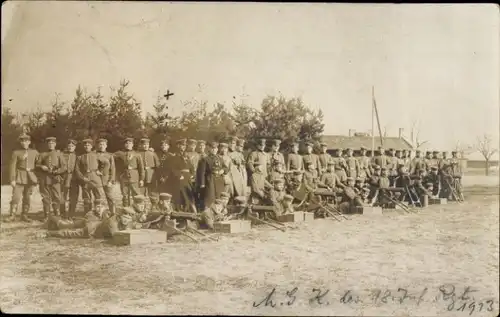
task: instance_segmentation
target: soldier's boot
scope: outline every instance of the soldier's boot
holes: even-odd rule
[[[84,199],[83,204],[84,208],[84,212],[85,214],[92,210],[91,200],[87,199]]]
[[[9,210],[9,215],[3,219],[3,222],[14,222],[16,219],[16,213],[18,206],[14,204],[11,204]]]
[[[48,204],[44,203],[43,206],[43,217],[42,222],[46,222],[48,219],[50,212],[50,204]]]
[[[33,221],[28,217],[29,209],[30,211],[30,206],[28,205],[23,205],[22,208],[22,212],[20,216],[20,219],[21,221],[30,223]]]

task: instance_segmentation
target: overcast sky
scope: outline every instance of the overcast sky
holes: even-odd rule
[[[401,126],[408,136],[412,119],[421,119],[422,137],[432,141],[430,147],[451,149],[457,140],[467,143],[473,142],[477,135],[487,133],[499,136],[499,55],[499,10],[495,5],[406,5],[325,4],[205,3],[49,2],[28,2],[6,2],[2,6],[2,103],[21,111],[40,104],[45,107],[57,91],[63,99],[71,100],[76,87],[81,84],[93,90],[100,86],[116,86],[122,77],[131,80],[131,89],[144,104],[143,109],[150,112],[159,90],[164,94],[168,88],[175,93],[171,106],[179,111],[180,101],[194,98],[231,104],[233,96],[247,95],[246,101],[257,107],[265,95],[281,93],[287,97],[302,97],[311,107],[324,109],[325,117],[325,134],[347,134],[349,129],[364,131],[371,129],[371,86],[374,86],[382,126],[387,128],[388,134],[396,136]]]

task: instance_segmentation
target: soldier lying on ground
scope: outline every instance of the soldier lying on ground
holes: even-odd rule
[[[355,183],[354,179],[351,177],[347,177],[347,183],[343,190],[342,199],[339,205],[339,210],[343,213],[347,213],[345,214],[351,213],[352,207],[363,206],[363,201],[361,197],[357,193],[354,187]]]
[[[227,208],[225,207],[223,199],[219,198],[217,198],[212,206],[211,206],[201,213],[201,220],[208,228],[213,230],[214,228],[214,223],[218,221],[224,221],[228,214]]]
[[[139,217],[139,221],[142,225],[142,228],[149,229],[161,229],[162,225],[165,220],[170,220],[173,212],[172,202],[171,201],[172,195],[167,193],[161,193],[159,196],[159,200],[152,210],[148,212],[143,214]]]

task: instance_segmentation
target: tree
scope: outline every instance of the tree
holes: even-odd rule
[[[165,98],[158,93],[157,99],[153,107],[153,113],[147,113],[144,125],[147,133],[151,139],[151,145],[159,144],[164,137],[174,134],[178,134],[178,123],[179,117],[172,117],[168,112],[169,107],[164,99]]]
[[[464,158],[466,155],[471,154],[475,150],[473,146],[465,144],[464,143],[460,141],[456,141],[453,150],[460,154],[460,158]]]
[[[420,137],[421,125],[420,120],[414,120],[411,127],[410,132],[410,138],[409,142],[411,143],[413,149],[420,149],[424,144],[428,143],[428,140],[422,140]]]
[[[483,136],[477,137],[475,148],[482,154],[485,159],[485,174],[488,175],[489,173],[489,163],[491,158],[494,154],[498,152],[498,150],[495,146],[492,138],[490,135],[484,134]]]

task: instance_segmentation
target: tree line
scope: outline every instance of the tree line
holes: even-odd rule
[[[142,138],[149,137],[153,147],[158,148],[161,139],[168,137],[173,140],[180,138],[189,138],[221,142],[231,136],[247,139],[246,148],[251,148],[258,138],[278,138],[282,140],[282,146],[287,149],[292,141],[314,141],[317,147],[324,128],[322,110],[314,110],[298,98],[287,98],[283,96],[265,96],[259,108],[235,100],[229,108],[220,102],[210,106],[207,101],[192,100],[181,102],[182,109],[186,109],[179,115],[172,115],[168,105],[175,100],[168,100],[159,94],[152,107],[152,111],[143,115],[142,104],[129,90],[129,81],[123,79],[116,88],[111,88],[110,98],[105,98],[100,88],[90,92],[80,86],[76,90],[72,101],[63,101],[57,96],[45,110],[40,108],[18,113],[7,107],[2,107],[2,171],[1,178],[2,184],[8,183],[8,166],[12,151],[18,147],[17,138],[23,131],[30,134],[32,141],[32,147],[40,151],[45,149],[45,138],[49,136],[57,137],[59,149],[63,149],[69,139],[81,140],[87,138],[97,139],[102,138],[108,139],[108,151],[112,152],[122,149],[124,137]]]

